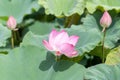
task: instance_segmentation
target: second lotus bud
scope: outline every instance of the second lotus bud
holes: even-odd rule
[[[106,10],[100,20],[100,24],[103,28],[103,31],[101,32],[104,32],[104,29],[109,27],[111,25],[112,21],[110,14],[109,14]]]

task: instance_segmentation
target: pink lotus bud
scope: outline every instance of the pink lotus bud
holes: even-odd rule
[[[107,11],[106,10],[100,20],[100,24],[103,28],[103,32],[104,30],[104,29],[109,27],[111,25],[112,21],[111,17]]]
[[[55,31],[57,30],[52,30],[52,31],[49,36],[49,41],[43,40],[43,43],[46,48],[50,51],[55,51],[56,53],[55,52],[56,56],[61,56],[63,54],[66,56],[72,58],[70,57],[74,57],[78,55],[77,51],[75,50],[75,46],[78,41],[79,37],[75,35],[69,37],[67,32],[63,30],[59,32]]]
[[[7,27],[11,30],[17,30],[16,26],[17,24],[15,18],[12,16],[10,16],[7,22]]]

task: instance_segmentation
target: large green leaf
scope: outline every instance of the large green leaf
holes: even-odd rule
[[[105,43],[106,47],[111,48],[115,47],[115,45],[120,38],[120,34],[119,36],[120,32],[120,19],[119,19],[114,22],[113,20],[113,24],[107,29]]]
[[[31,9],[33,9],[33,8],[37,10],[39,7],[37,4],[37,0],[1,0],[0,3],[0,12],[1,10],[0,14],[0,18],[1,16],[3,20],[5,16],[6,17],[13,15],[11,16],[14,16],[16,18],[18,23],[21,22],[24,16],[25,15],[31,13]]]
[[[113,65],[115,66],[111,65],[110,67],[110,65],[100,64],[92,67],[90,67],[86,70],[85,79],[86,80],[120,80],[120,75],[119,77],[120,73],[120,64],[118,65]]]
[[[112,50],[111,51],[107,56],[106,61],[105,63],[110,65],[114,65],[120,63],[120,46],[116,48],[115,48]]]
[[[55,23],[47,23],[35,22],[33,25],[29,26],[29,31],[33,32],[33,33],[38,35],[42,35],[50,33],[55,26]]]
[[[0,47],[5,47],[7,42],[7,39],[10,38],[11,34],[11,31],[6,27],[1,24],[0,25]]]
[[[118,11],[119,13],[120,11],[120,4],[119,0],[88,0],[86,4],[86,7],[90,13],[92,13],[98,8],[102,10],[104,9],[105,10],[110,10],[114,9]]]
[[[31,45],[39,47],[43,47],[42,40],[47,38],[48,35],[43,35],[45,36],[41,35],[36,35],[30,31],[30,32],[27,33],[24,38],[21,44],[21,46]]]
[[[16,48],[13,50],[7,55],[0,54],[0,79],[3,80],[62,80],[60,79],[67,80],[71,80],[69,79],[76,80],[83,80],[83,76],[85,68],[82,66],[76,63],[71,62],[67,61],[57,61],[55,60],[55,56],[49,52],[46,52],[46,50],[33,46],[26,46],[22,47]]]
[[[67,30],[70,35],[76,35],[80,37],[80,38],[76,46],[77,51],[78,50],[80,55],[81,55],[86,52],[90,52],[92,50],[98,45],[101,39],[101,37],[97,29],[91,28],[92,29],[87,29],[88,26],[80,25],[71,25],[73,26],[69,29],[67,29]]]
[[[41,4],[45,9],[46,14],[54,14],[56,16],[61,16],[66,15],[64,16],[69,16],[75,13],[82,14],[85,8],[85,0],[39,0],[39,4]]]

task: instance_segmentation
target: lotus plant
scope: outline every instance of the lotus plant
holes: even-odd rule
[[[111,17],[107,11],[106,10],[100,20],[100,24],[103,28],[102,33],[103,31],[103,35],[102,46],[102,61],[104,64],[104,45],[106,33],[106,28],[107,28],[111,25],[112,21]]]
[[[43,43],[46,48],[50,51],[55,51],[55,55],[58,56],[64,55],[70,58],[75,57],[79,54],[78,53],[75,49],[75,46],[78,41],[79,37],[80,36],[73,35],[69,37],[68,33],[64,30],[62,30],[59,32],[54,29],[55,30],[52,30],[49,36],[49,41],[43,40]]]
[[[14,31],[19,30],[16,28],[17,24],[16,20],[13,16],[9,16],[7,23],[7,24],[8,29],[10,29],[12,34],[11,35],[11,43],[13,49],[14,47]]]

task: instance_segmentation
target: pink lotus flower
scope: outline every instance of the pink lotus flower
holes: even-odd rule
[[[17,22],[16,24],[16,19],[12,16],[10,16],[7,22],[7,26],[10,30],[14,30],[14,31],[19,29],[16,28]]]
[[[100,25],[103,27],[103,31],[101,32],[104,32],[104,29],[109,27],[111,25],[112,21],[111,17],[107,11],[106,10],[100,20]]]
[[[50,51],[55,51],[56,53],[55,52],[56,56],[61,56],[63,54],[66,56],[72,58],[70,57],[74,57],[78,55],[77,51],[75,50],[75,46],[78,41],[79,37],[75,35],[69,37],[67,32],[63,30],[59,32],[55,31],[57,30],[52,30],[52,31],[49,36],[49,41],[43,40],[43,43],[46,48]]]

